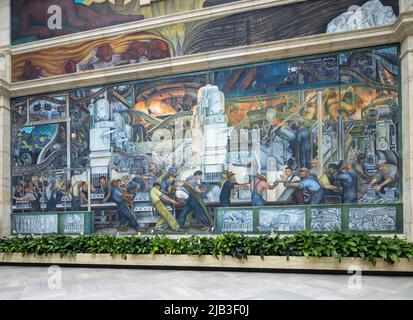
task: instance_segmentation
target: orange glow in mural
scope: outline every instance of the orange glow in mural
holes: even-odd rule
[[[113,37],[86,42],[74,45],[42,50],[41,51],[13,56],[12,60],[13,68],[12,76],[13,82],[35,79],[79,72],[119,66],[161,59],[169,57],[173,55],[173,51],[172,46],[158,35],[144,32],[138,34]]]

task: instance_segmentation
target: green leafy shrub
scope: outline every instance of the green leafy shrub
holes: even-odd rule
[[[396,237],[392,238],[334,231],[325,235],[308,232],[304,232],[289,236],[281,237],[275,234],[256,236],[249,236],[233,234],[220,235],[216,237],[204,237],[198,236],[182,237],[177,239],[164,236],[122,236],[98,235],[71,237],[58,235],[38,237],[26,236],[8,237],[0,238],[0,252],[4,254],[19,253],[26,255],[37,255],[60,254],[60,256],[74,256],[79,253],[121,255],[125,260],[128,254],[158,254],[181,255],[212,255],[218,258],[226,255],[245,260],[249,256],[277,256],[332,257],[340,261],[344,257],[357,257],[375,264],[377,258],[383,258],[387,263],[398,263],[400,258],[413,259],[413,244]]]

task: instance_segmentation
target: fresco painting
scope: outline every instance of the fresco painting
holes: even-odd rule
[[[239,210],[237,211],[225,212],[222,217],[222,232],[253,232],[253,210]]]
[[[350,231],[358,232],[363,231],[377,231],[381,232],[385,231],[394,232],[396,229],[396,218],[397,212],[396,208],[392,207],[371,207],[367,208],[351,208],[349,214],[349,227]]]
[[[106,39],[101,39],[80,44],[66,46],[55,49],[50,49],[32,53],[20,55],[13,57],[13,81],[23,81],[59,75],[121,66],[136,63],[157,60],[172,56],[173,49],[169,43],[161,38],[159,35],[146,32],[127,36],[119,36]]]
[[[240,0],[193,0],[189,1],[181,0],[160,0],[153,2],[149,5],[140,6],[140,0],[12,0],[12,44],[17,44],[39,40],[90,30],[161,16],[174,14],[187,11],[238,1]],[[48,27],[48,23],[56,12],[57,5],[62,13],[62,27],[54,29]]]
[[[312,35],[345,31],[395,23],[398,13],[398,0],[373,0],[369,1],[343,0],[338,1],[322,0],[315,0],[230,15],[221,18],[173,24],[168,26],[141,32],[56,47],[12,56],[12,82],[23,81],[106,68],[117,68],[121,66],[212,51]],[[202,0],[188,1],[169,0],[156,2],[142,10],[152,10],[152,14],[146,13],[145,17],[160,15],[182,8],[188,10],[227,2],[222,0],[211,2]],[[83,8],[88,12],[95,10],[100,6],[108,6],[115,8],[132,7],[133,0],[121,6],[121,1],[112,2],[106,1],[91,1],[81,4],[71,4]],[[133,14],[123,14],[119,11],[106,9],[103,18],[98,20],[104,25],[111,15],[123,19],[136,19]],[[28,17],[18,17],[14,20],[22,22],[38,12],[39,8],[30,12]],[[31,29],[27,26],[29,33],[40,33],[42,28],[35,27]],[[323,72],[330,73],[335,71],[324,67]],[[24,11],[16,11],[17,15],[24,15]],[[42,2],[46,6],[47,0],[34,0]],[[91,19],[85,19],[86,23],[90,23]],[[68,0],[59,0],[63,2],[72,2]],[[294,81],[292,74],[290,81]],[[307,74],[307,78],[312,76]]]
[[[317,232],[330,232],[334,230],[342,230],[342,212],[340,208],[323,208],[321,209],[311,209],[311,230]]]
[[[84,211],[91,209],[95,214],[95,231],[103,233],[180,233],[214,233],[214,213],[217,208],[240,207],[239,214],[226,216],[228,224],[252,227],[252,207],[287,205],[285,212],[290,215],[297,210],[296,205],[341,206],[374,203],[401,203],[400,123],[398,47],[383,47],[307,57],[138,81],[72,90],[59,94],[14,99],[12,104],[13,194],[15,212]],[[312,227],[322,230],[331,230],[330,221],[343,211],[318,209],[313,212],[313,223],[320,219],[321,225]],[[300,231],[305,222],[300,220]]]
[[[296,232],[305,230],[305,209],[280,209],[276,210],[260,210],[259,215],[259,228],[260,232]]]

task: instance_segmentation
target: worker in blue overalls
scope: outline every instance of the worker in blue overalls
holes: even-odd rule
[[[264,202],[263,194],[265,190],[272,190],[277,187],[277,186],[276,182],[271,185],[267,183],[267,178],[264,176],[260,174],[259,173],[255,179],[251,181],[250,186],[251,196],[251,200],[252,206],[264,206],[265,200]]]

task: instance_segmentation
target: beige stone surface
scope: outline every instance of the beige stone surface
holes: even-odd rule
[[[10,235],[10,224],[11,204],[10,193],[11,195],[10,180],[10,161],[11,157],[10,148],[10,98],[9,87],[11,67],[10,58],[10,0],[0,0],[0,236],[6,235]]]
[[[181,267],[237,268],[244,269],[252,268],[257,269],[285,269],[300,270],[304,269],[319,270],[340,270],[359,269],[363,271],[383,271],[406,272],[413,272],[413,262],[406,259],[400,259],[400,263],[392,264],[388,264],[382,259],[377,259],[377,263],[375,267],[371,263],[358,258],[343,258],[341,263],[332,258],[324,257],[320,258],[290,257],[266,257],[263,259],[257,256],[249,256],[248,259],[240,260],[227,255],[218,259],[212,256],[164,255],[127,255],[127,260],[123,259],[121,255],[99,254],[94,255],[90,254],[78,254],[74,257],[61,257],[57,254],[41,256],[13,254],[11,255],[5,255],[0,259],[0,263],[22,263],[53,264],[62,265],[66,264],[83,265],[150,266]]]
[[[0,0],[0,47],[7,45],[7,47],[10,43],[10,34],[11,36],[10,28],[11,24],[10,13],[10,6],[11,0]]]
[[[104,267],[94,268],[55,266],[51,268],[47,266],[30,266],[0,265],[0,300],[13,300],[19,299],[24,300],[93,300],[97,299],[136,300],[209,300],[243,300],[313,300],[317,299],[328,300],[413,300],[413,281],[411,277],[372,275],[354,275],[354,273],[337,275],[325,274],[305,274],[278,272],[233,272],[228,270],[222,271],[161,269],[129,268],[116,269]],[[61,274],[61,285],[49,285],[51,276],[56,275],[58,270]]]
[[[11,157],[10,150],[10,107],[9,105],[10,101],[8,97],[4,95],[0,96],[0,234],[1,236],[10,234],[10,224],[11,202],[10,196],[11,192],[10,187],[10,161]]]
[[[402,93],[402,106],[403,110],[402,123],[403,159],[403,177],[404,227],[404,231],[409,239],[413,240],[413,199],[412,195],[413,187],[413,110],[412,112],[413,104],[413,36],[409,36],[402,42],[401,49],[401,71]]]
[[[413,0],[401,0],[399,1],[400,5],[400,12],[408,11],[409,10],[413,10]]]

